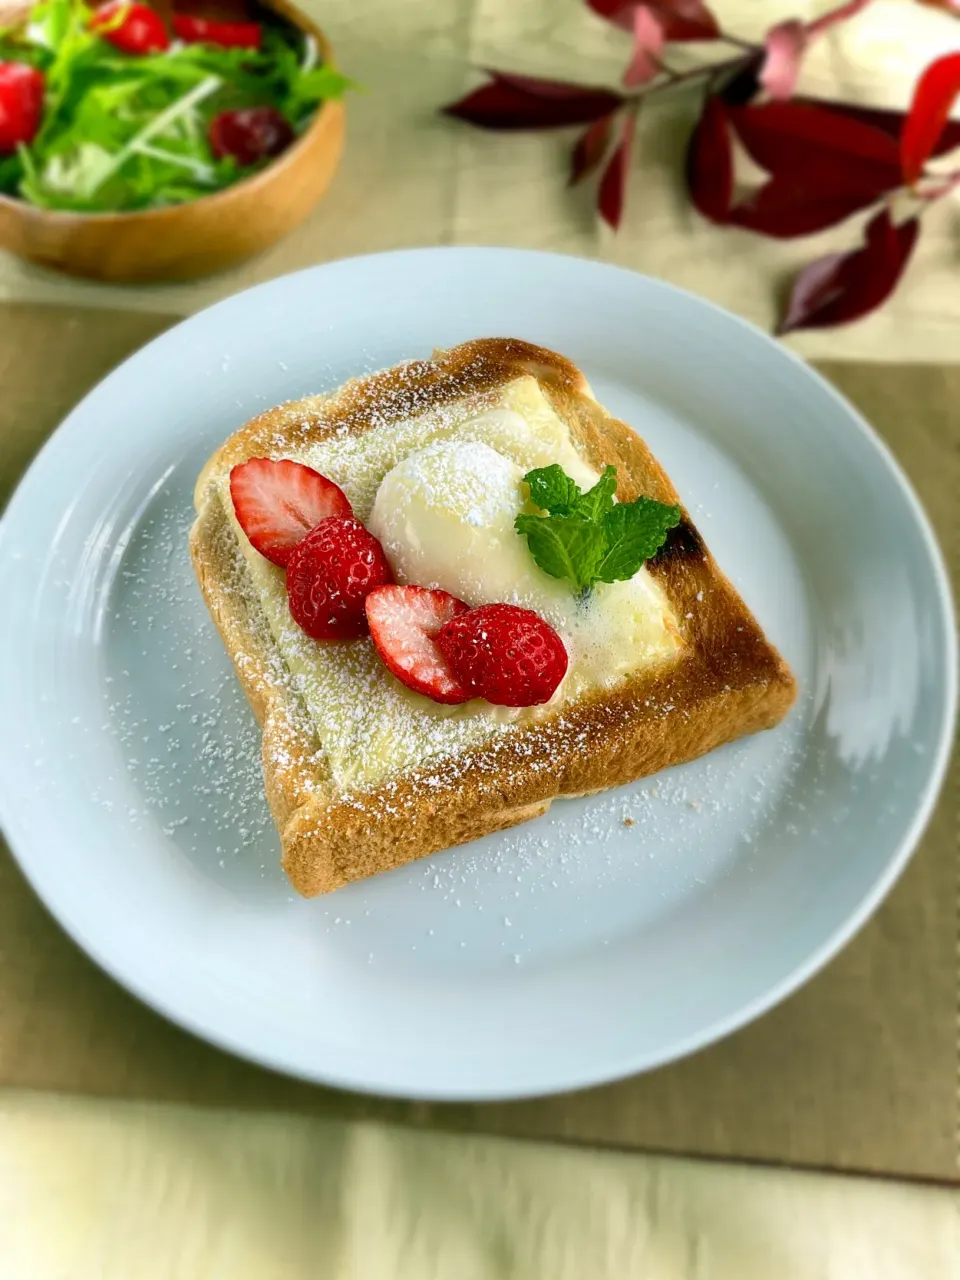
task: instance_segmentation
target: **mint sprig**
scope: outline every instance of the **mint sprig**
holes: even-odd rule
[[[533,470],[524,476],[531,502],[547,515],[519,514],[514,522],[517,532],[526,538],[536,564],[552,577],[569,580],[580,595],[586,595],[598,581],[607,583],[629,579],[664,545],[668,531],[680,522],[680,506],[668,505],[643,496],[630,503],[615,503],[616,469],[608,465],[597,483],[585,494],[558,464]]]

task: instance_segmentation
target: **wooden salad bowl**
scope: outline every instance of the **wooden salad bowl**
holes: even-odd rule
[[[0,194],[0,247],[37,265],[72,275],[112,282],[154,282],[191,279],[213,273],[266,250],[307,216],[330,183],[342,152],[345,129],[345,110],[342,101],[324,101],[302,135],[264,169],[226,189],[177,206],[123,213],[79,213],[41,209],[13,197]],[[332,62],[331,45],[312,20],[285,0],[269,0],[269,7],[315,39],[323,61]]]

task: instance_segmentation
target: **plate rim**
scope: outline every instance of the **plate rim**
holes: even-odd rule
[[[680,286],[610,263],[546,251],[480,246],[434,246],[356,255],[290,272],[226,297],[176,322],[134,352],[92,386],[51,433],[19,481],[0,517],[0,559],[24,495],[66,438],[83,427],[75,424],[85,403],[121,370],[153,355],[153,350],[213,312],[247,306],[250,296],[283,287],[289,279],[399,259],[495,256],[577,263],[578,268],[629,279],[682,298],[684,305],[703,308],[740,328],[783,357],[821,388],[878,456],[902,497],[921,539],[936,590],[945,659],[943,675],[944,699],[940,730],[922,791],[917,794],[913,816],[901,841],[856,909],[802,962],[761,995],[656,1053],[630,1054],[593,1072],[534,1071],[539,1079],[502,1082],[489,1087],[432,1084],[428,1092],[418,1092],[379,1074],[375,1063],[362,1079],[322,1068],[306,1069],[270,1052],[270,1046],[253,1048],[238,1035],[209,1027],[128,975],[71,916],[69,905],[51,892],[36,858],[22,857],[15,844],[16,807],[7,788],[0,787],[0,828],[6,836],[12,857],[34,892],[66,934],[113,980],[162,1017],[202,1040],[236,1056],[295,1079],[364,1094],[443,1102],[484,1102],[544,1096],[603,1084],[673,1063],[732,1034],[783,1001],[827,965],[861,929],[897,882],[923,835],[940,794],[952,754],[958,714],[958,655],[956,606],[946,560],[928,516],[912,484],[894,454],[860,411],[810,363],[749,321]]]

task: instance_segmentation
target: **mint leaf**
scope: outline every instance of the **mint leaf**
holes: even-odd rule
[[[527,538],[530,551],[537,565],[552,577],[569,580],[580,594],[586,594],[597,581],[609,583],[629,579],[664,545],[668,531],[680,522],[681,509],[643,496],[630,503],[615,504],[616,468],[607,466],[597,483],[585,494],[557,463],[531,471],[524,478],[530,489],[530,501],[550,513],[545,516],[519,514],[514,522],[516,531]]]
[[[579,516],[551,516],[543,517],[521,514],[516,518],[515,525],[517,532],[527,537],[531,553],[537,565],[552,577],[570,580],[579,591],[586,591],[596,579],[596,571],[605,554],[606,546],[603,530],[598,524]]]
[[[616,488],[616,468],[612,466],[607,466],[598,482],[586,493],[581,496],[576,504],[576,513],[592,520],[596,520],[613,508]]]
[[[669,529],[675,527],[680,521],[680,507],[667,505],[645,497],[641,497],[632,502],[615,505],[602,516],[601,524],[606,543],[606,550],[596,569],[596,581],[611,582],[629,579],[637,572],[644,562],[654,555],[664,544]]]
[[[546,467],[535,469],[527,473],[523,478],[529,487],[531,503],[553,515],[572,515],[582,495],[578,485],[565,473],[559,464],[552,464]]]

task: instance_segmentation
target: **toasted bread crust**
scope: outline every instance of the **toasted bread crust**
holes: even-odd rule
[[[709,553],[687,514],[648,568],[658,577],[681,624],[685,643],[677,659],[629,677],[616,687],[563,708],[555,716],[496,738],[492,744],[390,780],[370,790],[344,795],[332,784],[310,723],[289,688],[230,523],[210,484],[213,476],[253,455],[284,456],[284,448],[366,430],[498,387],[525,373],[535,376],[585,459],[593,468],[616,465],[620,501],[644,494],[667,503],[680,503],[671,482],[639,436],[596,404],[579,369],[559,355],[519,340],[491,339],[470,342],[433,357],[350,382],[330,398],[313,398],[267,411],[235,433],[209,461],[196,485],[197,520],[191,533],[191,551],[202,591],[262,729],[266,795],[281,834],[284,868],[297,891],[309,897],[537,816],[556,798],[604,790],[702,755],[725,742],[779,723],[796,697],[794,677]]]

